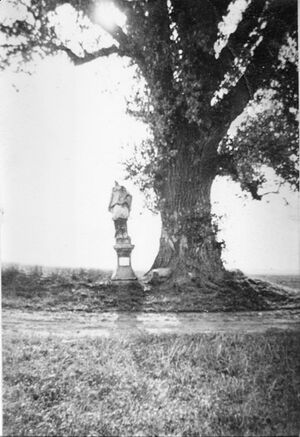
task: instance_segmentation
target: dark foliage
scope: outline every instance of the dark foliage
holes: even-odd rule
[[[272,167],[277,175],[279,185],[287,181],[294,189],[298,187],[298,132],[297,21],[297,0],[253,0],[245,4],[228,0],[114,0],[114,5],[126,15],[127,20],[124,26],[101,20],[101,8],[103,14],[107,13],[107,2],[103,0],[77,0],[25,1],[7,0],[16,12],[0,25],[2,40],[1,63],[2,69],[13,63],[23,69],[25,61],[64,51],[76,66],[114,53],[128,57],[137,69],[137,76],[144,80],[144,91],[140,89],[129,110],[149,125],[152,134],[132,161],[127,163],[128,173],[148,195],[152,192],[153,206],[160,211],[162,218],[162,235],[160,249],[154,267],[169,267],[188,278],[189,273],[214,277],[223,274],[220,252],[215,240],[211,223],[196,230],[189,229],[192,216],[210,216],[210,188],[216,175],[229,175],[257,200],[262,198],[261,188],[266,178],[265,167]],[[78,30],[76,37],[60,27],[62,8]],[[229,129],[241,114],[240,125],[234,134]],[[103,34],[111,36],[111,46],[103,46]],[[188,235],[195,234],[192,240]]]

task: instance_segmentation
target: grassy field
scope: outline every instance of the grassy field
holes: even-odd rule
[[[33,338],[6,336],[3,341],[3,404],[4,436],[25,436],[143,436],[211,436],[298,435],[300,427],[300,337],[298,333],[280,333],[275,331],[264,335],[225,335],[153,336],[125,339],[87,339],[65,342],[58,338]]]
[[[176,284],[172,287],[162,288],[156,288],[144,287],[138,282],[120,286],[110,281],[111,272],[107,271],[80,269],[54,269],[35,267],[8,266],[3,268],[2,277],[2,307],[7,308],[37,310],[86,311],[90,312],[113,311],[179,312],[184,311],[235,311],[264,310],[284,308],[300,308],[300,276],[281,277],[271,276],[262,279],[273,281],[283,288],[288,286],[299,290],[286,292],[268,285],[256,279],[228,275],[221,287],[211,283],[210,289],[199,286],[181,286]]]
[[[272,274],[274,275],[254,275],[254,277],[258,278],[265,281],[269,281],[273,283],[281,286],[288,287],[298,290],[300,290],[300,275],[276,275]]]

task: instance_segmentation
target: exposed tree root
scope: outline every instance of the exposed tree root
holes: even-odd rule
[[[171,278],[167,279],[158,277],[156,274],[148,282],[148,293],[158,296],[165,297],[168,308],[171,302],[175,305],[176,299],[176,295],[182,302],[182,308],[177,308],[177,311],[252,311],[258,311],[288,308],[300,308],[300,293],[293,289],[286,287],[280,286],[264,281],[247,277],[240,271],[231,272],[225,271],[223,280],[215,281],[198,278],[189,279]]]

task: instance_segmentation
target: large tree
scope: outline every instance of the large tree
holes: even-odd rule
[[[130,110],[149,124],[152,137],[142,145],[143,160],[131,162],[128,167],[132,175],[137,176],[142,189],[153,189],[162,221],[160,248],[153,267],[170,267],[174,277],[188,280],[200,277],[209,281],[222,278],[224,270],[221,258],[221,245],[216,239],[216,229],[212,222],[210,193],[212,184],[217,175],[229,175],[256,199],[261,199],[260,188],[265,179],[261,169],[264,164],[273,168],[281,180],[297,186],[297,90],[297,1],[292,0],[113,0],[115,5],[126,17],[126,23],[121,26],[101,19],[101,3],[103,15],[109,12],[109,6],[105,0],[2,0],[15,5],[18,11],[14,18],[0,24],[2,36],[2,67],[12,63],[13,59],[27,61],[37,56],[64,51],[75,65],[81,65],[103,56],[114,54],[129,58],[137,68],[138,75],[144,80],[144,90],[139,92]],[[77,13],[78,35],[69,37],[62,31],[59,20],[61,9],[67,3],[69,14]],[[250,104],[259,107],[258,116],[245,117],[234,136],[228,129]],[[102,29],[112,37],[112,44],[104,47]],[[100,25],[94,22],[97,15]]]

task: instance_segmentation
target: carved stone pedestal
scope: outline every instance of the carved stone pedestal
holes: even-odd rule
[[[131,263],[131,253],[134,247],[131,243],[125,242],[117,242],[114,248],[116,250],[118,262],[116,270],[112,277],[112,281],[129,281],[136,280],[137,278],[132,268]]]

